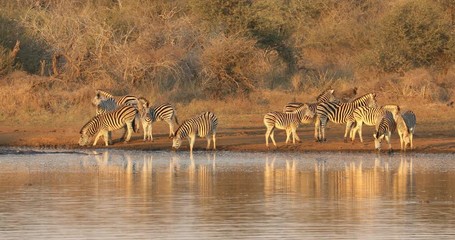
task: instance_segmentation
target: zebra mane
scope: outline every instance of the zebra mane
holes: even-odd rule
[[[302,104],[301,106],[294,110],[294,112],[302,111],[306,108],[309,109],[309,105],[306,103]]]
[[[87,130],[88,129],[95,123],[95,119],[99,118],[100,115],[96,116],[89,120],[81,129],[79,133],[82,134],[83,134],[84,130],[87,134],[88,133]]]
[[[107,98],[113,98],[115,97],[111,94],[103,90],[97,89],[95,92],[97,97],[99,98],[101,96]]]
[[[329,94],[333,94],[334,93],[334,89],[330,89],[326,90],[320,94],[316,97],[317,102],[320,102],[321,98],[325,97]]]
[[[355,99],[350,102],[351,103],[358,101],[360,101],[370,98],[374,99],[376,96],[376,94],[374,93],[370,93],[366,94]]]
[[[190,122],[191,119],[187,119],[185,120],[181,123],[181,124],[175,131],[174,135],[175,137],[179,136],[176,134],[189,122]],[[180,135],[179,138],[181,137]]]

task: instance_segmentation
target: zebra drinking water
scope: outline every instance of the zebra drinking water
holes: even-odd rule
[[[169,135],[170,139],[174,134],[174,121],[178,125],[178,121],[175,109],[172,105],[167,103],[152,107],[149,106],[149,102],[144,98],[140,97],[139,99],[139,110],[142,124],[144,132],[144,141],[148,140],[153,141],[152,130],[152,123],[158,121],[165,121],[169,126],[169,131],[170,131]]]
[[[392,148],[390,140],[392,133],[395,131],[396,127],[396,123],[394,117],[392,113],[388,111],[385,111],[385,113],[376,127],[376,131],[373,135],[375,144],[375,149],[380,150],[382,140],[385,138],[388,144],[389,148],[388,152],[392,152]]]
[[[108,132],[122,128],[126,128],[122,138],[124,138],[127,143],[130,139],[131,135],[133,131],[133,123],[139,111],[133,107],[125,105],[112,112],[109,112],[97,115],[87,122],[82,128],[80,132],[81,135],[79,141],[79,145],[83,146],[88,144],[90,139],[96,134],[93,146],[95,146],[99,138],[99,137],[103,136],[106,146],[109,146],[109,141]],[[127,135],[125,139],[126,133]]]
[[[216,129],[218,124],[218,120],[216,116],[211,112],[205,112],[197,116],[186,120],[179,126],[174,135],[173,139],[173,143],[172,147],[177,150],[181,145],[182,140],[186,137],[189,141],[190,145],[190,152],[192,153],[193,148],[197,134],[200,137],[205,137],[207,140],[207,145],[206,149],[209,149],[211,141],[209,137],[213,137],[213,149],[216,150]]]
[[[286,145],[289,141],[290,136],[292,132],[293,143],[294,145],[296,140],[300,143],[300,139],[297,134],[296,131],[298,127],[301,123],[306,123],[307,119],[313,119],[314,113],[309,108],[307,104],[305,104],[295,110],[295,111],[290,113],[272,112],[267,113],[264,117],[263,122],[267,129],[265,136],[266,140],[266,145],[268,149],[269,146],[268,139],[271,138],[273,143],[275,147],[277,146],[274,137],[274,132],[275,128],[282,129],[286,131]]]
[[[371,107],[363,106],[365,107],[360,107],[354,110],[353,115],[355,126],[351,131],[350,135],[352,143],[354,142],[357,131],[361,142],[363,142],[362,125],[365,124],[368,126],[374,126],[380,121],[382,117],[385,113],[385,111],[390,111],[395,117],[398,113],[399,115],[400,107],[397,105],[388,104],[390,105],[386,105],[379,107]]]
[[[376,94],[372,93],[368,93],[352,101],[347,103],[331,102],[321,103],[317,106],[316,113],[317,114],[315,124],[315,137],[314,135],[316,141],[326,141],[325,132],[325,128],[329,120],[333,122],[338,124],[342,124],[346,123],[346,128],[344,136],[346,142],[348,132],[349,132],[352,126],[351,120],[353,111],[359,107],[363,106],[376,107]]]
[[[415,130],[416,122],[416,118],[415,114],[411,111],[407,111],[401,115],[399,114],[396,119],[397,129],[397,130],[400,140],[401,150],[402,150],[406,151],[407,145],[410,144],[410,148],[413,149],[413,135]]]

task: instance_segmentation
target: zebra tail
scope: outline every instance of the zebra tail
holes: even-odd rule
[[[178,121],[177,115],[174,115],[175,123],[176,121],[177,125],[180,125]]]

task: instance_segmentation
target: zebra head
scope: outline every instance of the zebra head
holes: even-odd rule
[[[383,140],[385,135],[384,133],[380,133],[380,131],[377,131],[377,132],[373,134],[374,139],[375,147],[376,150],[380,150],[382,140]]]
[[[90,140],[93,136],[98,130],[97,123],[99,123],[99,116],[96,116],[90,120],[81,128],[80,133],[79,145],[82,146],[88,145]]]
[[[180,148],[182,141],[180,137],[176,135],[174,135],[173,139],[173,143],[172,148],[175,149],[175,150]]]
[[[303,105],[295,110],[295,113],[299,114],[297,115],[301,123],[305,124],[308,120],[313,119],[315,115],[315,112],[310,109],[308,105],[309,104],[303,104]]]
[[[88,131],[84,131],[84,128],[80,133],[81,135],[79,139],[79,145],[81,146],[85,146],[89,144],[90,138],[91,138],[87,132]]]

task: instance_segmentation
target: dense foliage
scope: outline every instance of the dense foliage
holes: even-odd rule
[[[408,1],[354,0],[345,1],[327,0],[191,0],[187,1],[171,0],[144,1],[140,0],[24,0],[24,1],[0,1],[0,43],[1,71],[9,71],[19,66],[31,74],[42,74],[52,76],[65,82],[83,86],[115,88],[149,88],[160,92],[167,91],[179,95],[191,88],[192,96],[222,98],[228,95],[247,94],[256,89],[306,85],[324,86],[324,82],[317,85],[310,76],[328,72],[352,76],[365,69],[377,72],[402,72],[421,67],[443,69],[454,64],[455,55],[454,0],[433,1],[429,0]],[[12,64],[7,57],[17,39],[21,41],[21,50]],[[327,78],[318,78],[321,82]]]

